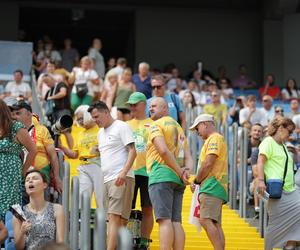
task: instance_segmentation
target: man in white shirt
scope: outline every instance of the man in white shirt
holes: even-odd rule
[[[104,102],[98,101],[90,106],[88,110],[91,114],[93,119],[101,129],[98,134],[98,146],[101,157],[101,168],[103,172],[104,180],[104,207],[108,215],[109,222],[108,225],[108,239],[107,250],[115,250],[119,228],[126,223],[130,216],[134,187],[134,173],[131,168],[136,156],[133,133],[129,125],[122,121],[113,119],[107,106]]]
[[[255,123],[259,123],[264,127],[268,125],[268,123],[266,115],[261,109],[257,109],[256,106],[256,96],[252,95],[249,95],[247,98],[247,107],[240,110],[239,118],[239,122],[242,126],[244,122],[250,122],[253,126]]]
[[[273,105],[273,99],[272,97],[268,95],[264,95],[262,98],[262,103],[263,107],[261,109],[266,117],[267,117],[267,121],[269,122],[274,119],[275,113],[275,111]]]
[[[14,81],[12,81],[8,82],[5,88],[5,95],[7,96],[11,96],[16,98],[21,97],[30,102],[31,102],[31,98],[32,94],[31,93],[31,88],[28,83],[26,83],[22,81],[23,77],[23,73],[22,70],[16,70],[14,73]]]

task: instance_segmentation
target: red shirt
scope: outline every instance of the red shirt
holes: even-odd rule
[[[272,97],[273,98],[278,98],[281,91],[279,87],[275,86],[269,86],[265,94],[266,95],[268,95]],[[265,87],[260,87],[259,90],[260,95],[262,96],[263,92],[264,94]]]

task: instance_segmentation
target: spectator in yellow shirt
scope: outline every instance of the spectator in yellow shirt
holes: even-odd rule
[[[225,104],[221,104],[220,93],[218,92],[212,92],[211,97],[212,95],[212,103],[204,106],[203,113],[209,114],[214,116],[214,119],[217,123],[217,125],[221,125],[226,124],[227,112],[227,107]]]
[[[90,196],[94,191],[96,202],[97,208],[103,209],[103,190],[104,186],[103,181],[103,174],[100,165],[100,161],[98,147],[98,135],[99,129],[88,111],[89,105],[80,105],[75,111],[75,115],[78,126],[85,128],[77,136],[75,145],[72,150],[65,147],[61,147],[65,154],[69,157],[74,159],[79,157],[80,163],[78,170],[78,174],[80,185],[80,194],[84,192],[90,193]]]
[[[50,176],[51,172],[53,173],[55,182],[55,188],[60,194],[62,191],[62,184],[61,180],[59,176],[59,164],[53,140],[47,128],[38,122],[33,118],[31,106],[27,102],[23,101],[18,101],[13,107],[13,112],[15,119],[23,123],[27,129],[33,141],[37,148],[37,154],[34,160],[33,166],[45,175],[48,185],[50,182]]]

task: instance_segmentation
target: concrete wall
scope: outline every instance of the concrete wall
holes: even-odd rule
[[[284,54],[283,47],[284,49],[283,38],[283,21],[264,21],[263,38],[263,60],[264,76],[271,73],[275,76],[276,84],[279,86],[284,86],[285,82],[284,75]]]
[[[284,76],[285,80],[286,80],[291,77],[296,79],[297,82],[298,80],[298,85],[299,87],[300,77],[300,31],[299,33],[300,27],[300,15],[298,14],[294,14],[285,17],[283,22],[283,26],[284,30],[283,35],[284,51],[283,49],[284,57]]]
[[[216,72],[218,65],[226,65],[228,76],[234,78],[237,74],[238,65],[245,63],[248,67],[249,74],[256,81],[260,79],[263,73],[262,68],[262,39],[261,35],[262,29],[261,20],[258,13],[226,11],[209,11],[186,9],[138,9],[136,15],[136,63],[144,60],[148,62],[154,67],[160,67],[172,61],[177,64],[181,72],[186,74],[192,70],[195,62],[199,60],[203,62],[205,68]]]
[[[0,40],[15,41],[17,40],[18,36],[19,16],[19,8],[17,3],[4,2],[3,4],[1,1],[0,6]]]

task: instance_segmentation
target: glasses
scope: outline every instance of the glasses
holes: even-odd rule
[[[160,89],[165,85],[158,85],[156,86],[152,86],[153,91],[154,90],[156,89]]]
[[[290,135],[293,133],[293,129],[288,128],[290,127],[285,127],[283,125],[283,129],[284,128],[288,131],[289,136]]]
[[[276,113],[283,113],[283,110],[275,110]]]
[[[269,100],[268,99],[264,99],[263,102],[269,102]]]

